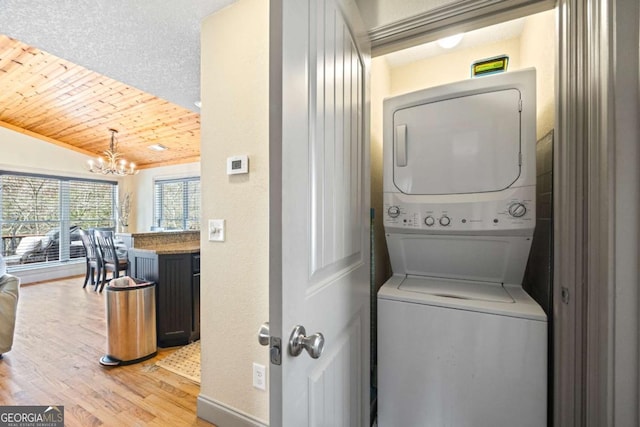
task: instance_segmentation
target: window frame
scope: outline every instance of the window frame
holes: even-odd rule
[[[186,177],[162,178],[155,178],[153,181],[153,207],[152,230],[155,229],[162,231],[166,230],[166,226],[162,225],[163,221],[169,221],[163,215],[162,209],[163,193],[158,186],[163,186],[167,184],[174,184],[178,183],[183,184],[181,225],[181,229],[170,229],[177,231],[185,231],[200,230],[201,212],[201,176],[188,176]],[[188,228],[188,223],[191,221],[189,215],[190,211],[189,206],[189,195],[191,194],[188,189],[191,182],[197,182],[199,187],[197,193],[200,200],[198,204],[198,215],[196,223],[198,228],[194,229]],[[187,191],[184,190],[186,187]]]
[[[72,182],[101,184],[102,185],[111,185],[111,214],[108,220],[115,230],[117,223],[117,201],[120,188],[118,180],[98,179],[32,172],[18,171],[6,169],[0,169],[0,226],[5,223],[16,222],[12,220],[4,220],[2,202],[4,197],[2,189],[2,177],[6,176],[53,180],[58,182],[58,219],[54,220],[45,219],[40,222],[57,223],[52,229],[59,228],[59,238],[58,259],[51,261],[37,262],[25,264],[16,264],[9,267],[11,271],[21,270],[44,265],[50,266],[55,265],[62,265],[72,262],[82,262],[84,258],[74,258],[70,256],[71,235],[70,231],[71,223],[77,219],[71,220],[71,212],[74,208],[71,204]],[[22,222],[34,222],[32,220]]]

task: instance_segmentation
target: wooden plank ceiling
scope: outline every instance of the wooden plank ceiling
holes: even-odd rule
[[[117,129],[118,150],[124,158],[135,163],[141,169],[159,166],[200,161],[200,115],[186,109],[10,38],[0,34],[0,126],[8,128],[94,157],[100,155],[109,148],[110,128]],[[155,143],[169,148],[165,151],[159,152],[147,148]]]

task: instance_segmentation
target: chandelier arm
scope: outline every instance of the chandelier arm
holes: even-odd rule
[[[127,162],[117,150],[117,141],[115,135],[118,131],[115,129],[110,128],[111,136],[109,149],[103,152],[105,160],[99,157],[96,164],[93,160],[88,160],[88,170],[93,173],[97,173],[105,175],[111,174],[119,176],[132,175],[138,173],[133,162]]]

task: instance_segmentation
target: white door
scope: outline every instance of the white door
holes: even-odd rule
[[[329,426],[364,426],[369,424],[369,344],[370,336],[369,253],[369,213],[368,74],[369,48],[357,39],[363,27],[357,23],[357,9],[338,0],[279,0],[271,2],[270,181],[270,332],[271,336],[270,423],[272,427]],[[320,332],[324,338],[324,348],[319,358],[313,359],[305,349],[297,356],[292,356],[289,347],[290,336],[297,325],[304,326],[308,337]],[[319,335],[309,339],[307,347],[320,346]],[[277,339],[281,340],[280,353],[277,348]]]

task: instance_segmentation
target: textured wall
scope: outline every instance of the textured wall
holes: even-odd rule
[[[537,72],[536,76],[537,84],[537,140],[541,138],[554,128],[555,112],[555,60],[556,56],[555,49],[556,38],[555,9],[545,12],[530,16],[525,21],[525,25],[520,40],[521,59],[520,64],[522,68],[534,66]]]
[[[268,393],[252,387],[252,363],[257,362],[268,367],[268,350],[257,343],[257,332],[260,324],[268,319],[268,251],[269,107],[268,103],[269,3],[264,0],[241,0],[212,15],[202,23],[202,116],[201,171],[202,211],[203,225],[209,219],[226,219],[226,242],[208,242],[206,233],[202,233],[201,251],[202,257],[202,373],[201,398],[257,421],[268,422]],[[249,157],[249,174],[228,176],[226,172],[226,157],[246,153]]]
[[[480,59],[506,54],[509,56],[509,70],[520,69],[520,44],[518,38],[503,41],[466,49],[462,49],[449,53],[414,62],[403,66],[392,68],[392,77],[391,94],[395,96],[401,94],[470,78],[470,67],[473,62]]]

